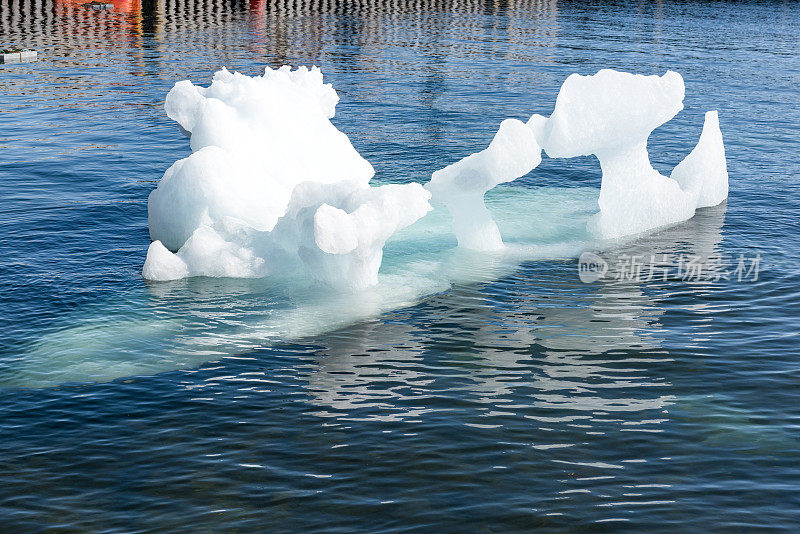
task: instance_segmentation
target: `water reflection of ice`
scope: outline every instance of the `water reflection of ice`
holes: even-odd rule
[[[315,369],[309,376],[307,388],[313,396],[312,404],[320,408],[312,413],[318,416],[356,420],[361,418],[383,420],[412,419],[422,417],[426,409],[415,406],[413,402],[433,380],[425,371],[425,363],[422,356],[423,348],[418,330],[406,324],[369,322],[326,336],[324,349],[320,350]],[[366,414],[358,415],[363,410]]]
[[[499,413],[523,412],[534,421],[553,422],[546,412],[572,410],[576,414],[569,421],[618,412],[642,412],[645,416],[637,430],[655,432],[666,419],[659,414],[675,400],[668,382],[648,369],[674,360],[661,346],[659,318],[664,311],[659,300],[667,295],[654,290],[646,282],[623,280],[591,284],[581,283],[571,263],[548,274],[531,263],[497,283],[465,285],[429,300],[414,312],[414,323],[427,326],[414,328],[392,320],[346,329],[324,337],[324,348],[319,350],[319,365],[308,381],[319,415],[344,419],[369,413],[375,417],[416,419],[432,407],[418,402],[409,406],[407,401],[415,395],[422,399],[438,393],[435,382],[428,379],[427,367],[448,365],[458,377],[459,392],[485,406],[484,415],[490,420]],[[695,219],[640,239],[620,248],[604,252],[609,257],[648,253],[675,255],[689,253],[713,262],[718,258],[725,206],[701,211]],[[394,383],[388,370],[403,378]],[[407,379],[408,389],[399,386]]]
[[[673,397],[663,391],[669,385],[659,378],[649,376],[648,366],[670,358],[638,354],[657,347],[657,340],[637,333],[650,328],[659,311],[639,290],[598,288],[597,294],[588,294],[584,302],[565,302],[571,299],[557,295],[544,298],[528,293],[514,300],[514,309],[497,309],[480,286],[466,286],[424,304],[425,321],[433,324],[424,330],[386,322],[346,329],[325,337],[324,349],[320,349],[318,367],[308,381],[319,415],[348,419],[362,412],[381,417],[416,419],[431,407],[416,403],[409,406],[402,401],[439,393],[429,377],[426,367],[445,365],[454,369],[462,395],[487,407],[483,414],[490,418],[498,412],[572,410],[577,412],[650,410],[664,408]],[[642,396],[643,388],[651,388],[652,394]],[[566,292],[580,288],[558,288]]]

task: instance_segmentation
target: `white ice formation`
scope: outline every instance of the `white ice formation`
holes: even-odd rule
[[[704,124],[698,144],[686,158],[673,169],[670,176],[680,184],[681,188],[697,196],[697,208],[716,206],[728,197],[728,173],[722,136],[717,111],[710,111],[705,114]]]
[[[271,233],[260,236],[263,240],[258,249],[269,251],[274,258],[286,255],[282,265],[289,265],[293,258],[299,258],[309,275],[333,286],[355,289],[362,289],[376,284],[384,245],[391,235],[422,217],[431,209],[429,202],[430,194],[418,183],[385,185],[376,187],[346,181],[333,184],[303,183],[296,188],[286,213],[278,222]]]
[[[505,250],[498,227],[483,198],[487,191],[525,175],[540,164],[542,148],[552,158],[596,155],[603,173],[597,213],[587,224],[593,235],[605,239],[632,235],[689,219],[698,208],[720,204],[728,195],[728,177],[723,143],[716,110],[707,113],[698,145],[666,178],[651,166],[647,149],[648,135],[683,109],[684,83],[680,75],[670,70],[661,76],[643,76],[605,69],[592,76],[570,75],[561,87],[551,116],[532,115],[526,124],[516,119],[505,119],[487,148],[433,173],[429,184],[369,185],[375,170],[355,149],[346,135],[331,123],[339,97],[317,68],[267,68],[263,76],[251,77],[221,69],[207,89],[182,80],[166,95],[166,113],[190,134],[192,154],[169,167],[148,201],[151,243],[142,275],[150,280],[168,280],[196,276],[227,277],[257,277],[294,272],[338,288],[361,289],[377,284],[385,243],[395,233],[423,217],[431,208],[429,201],[446,207],[452,218],[452,227],[461,248],[483,251]]]
[[[498,228],[484,201],[485,193],[499,184],[512,181],[528,173],[541,162],[541,150],[531,128],[517,119],[507,119],[501,123],[500,128],[487,148],[433,173],[432,177],[426,187],[432,194],[432,202],[445,205],[453,218],[453,227],[460,247],[482,251],[500,250],[504,245]]]
[[[395,231],[416,221],[430,210],[429,193],[418,184],[369,186],[374,170],[331,121],[339,97],[329,83],[324,85],[319,68],[267,69],[263,76],[251,77],[223,69],[216,73],[209,88],[198,87],[187,81],[178,82],[168,94],[165,105],[166,113],[191,135],[192,154],[169,168],[148,200],[151,243],[142,276],[152,280],[168,280],[193,276],[257,277],[299,265],[307,269],[309,275],[339,287],[362,288],[376,283],[384,243]]]
[[[594,155],[599,159],[602,171],[601,193],[598,200],[600,211],[590,223],[590,229],[601,238],[620,238],[689,219],[693,216],[696,208],[717,205],[728,196],[728,183],[724,152],[716,112],[708,112],[700,141],[692,153],[676,167],[670,178],[663,176],[651,166],[647,149],[647,139],[654,129],[672,118],[683,108],[684,86],[682,76],[670,70],[661,76],[643,76],[605,69],[592,76],[570,75],[560,89],[552,115],[548,119],[535,114],[528,123],[548,156],[563,158]]]

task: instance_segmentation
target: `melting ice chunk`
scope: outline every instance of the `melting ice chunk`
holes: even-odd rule
[[[257,277],[280,271],[296,271],[339,288],[361,289],[376,284],[385,242],[397,231],[415,222],[431,209],[428,200],[445,205],[452,217],[453,229],[461,247],[481,251],[501,250],[504,246],[499,230],[484,201],[484,194],[501,183],[513,181],[540,165],[542,147],[550,157],[598,156],[603,173],[598,212],[588,226],[600,238],[618,238],[686,220],[699,207],[716,205],[727,197],[728,181],[723,143],[716,112],[708,112],[698,146],[665,178],[650,165],[646,142],[651,132],[683,109],[684,87],[682,76],[670,70],[662,76],[643,76],[603,69],[593,76],[570,75],[561,87],[552,116],[533,115],[526,124],[512,118],[502,122],[489,147],[433,173],[425,189],[420,184],[369,186],[374,170],[331,123],[338,97],[330,84],[324,84],[319,69],[281,67],[252,78],[223,69],[216,73],[209,88],[195,87],[190,81],[178,82],[167,96],[166,112],[190,134],[193,154],[169,168],[148,201],[151,244],[143,270],[145,279],[164,280],[193,276]]]
[[[164,281],[197,276],[220,277],[253,278],[267,274],[267,267],[264,259],[253,248],[243,244],[236,239],[211,227],[203,225],[196,229],[183,246],[174,255],[159,241],[155,241],[150,245],[143,269],[144,278],[157,281]]]
[[[223,69],[216,73],[209,88],[198,87],[187,81],[178,82],[167,95],[165,106],[168,115],[191,134],[192,155],[177,162],[167,171],[148,201],[149,224],[151,239],[161,241],[169,250],[178,250],[200,225],[212,226],[224,217],[235,217],[257,230],[269,230],[284,213],[295,186],[304,181],[332,183],[344,180],[368,183],[374,173],[372,166],[358,154],[347,137],[330,122],[338,97],[330,84],[322,84],[322,73],[316,68],[291,71],[285,67],[278,70],[266,69],[264,76],[250,77]]]
[[[229,218],[216,229],[201,225],[174,255],[157,240],[151,244],[143,271],[144,277],[153,280],[169,280],[192,276],[206,276],[248,278],[263,276],[275,271],[303,271],[307,277],[321,281],[338,288],[360,290],[377,283],[384,245],[391,235],[422,217],[431,209],[429,202],[430,194],[418,183],[372,187],[354,182],[326,184],[303,182],[296,187],[286,212],[270,231],[257,231]]]
[[[687,157],[673,169],[670,177],[678,182],[683,189],[697,195],[697,208],[714,206],[719,204],[728,197],[728,175],[723,140],[719,124],[717,111],[710,111],[705,114],[704,124],[701,135],[697,145]]]
[[[151,243],[142,276],[154,280],[169,280],[191,276],[258,277],[280,270],[303,268],[310,277],[338,286],[359,289],[375,284],[385,242],[393,233],[417,220],[430,210],[429,193],[419,184],[370,187],[373,167],[356,152],[346,135],[337,130],[331,123],[338,97],[332,87],[323,83],[320,69],[282,67],[253,78],[223,69],[216,73],[209,88],[196,87],[189,81],[178,82],[168,94],[164,109],[191,135],[192,155],[173,164],[150,195],[148,206]]]
[[[378,283],[378,273],[385,243],[395,232],[413,223],[430,211],[429,194],[420,184],[414,183],[401,185],[395,184],[372,187],[352,182],[341,182],[334,184],[322,184],[306,182],[296,188],[286,214],[269,234],[262,237],[268,251],[270,244],[278,247],[291,258],[299,258],[307,275],[335,287],[359,290]],[[280,256],[276,251],[272,257]]]
[[[425,187],[432,193],[432,202],[444,204],[452,215],[454,230],[460,246],[468,249],[489,251],[502,249],[503,242],[497,226],[484,201],[485,193],[499,184],[512,181],[528,173],[541,162],[541,149],[531,128],[519,120],[507,119],[501,123],[499,130],[487,148],[433,173],[431,180]]]
[[[698,197],[703,196],[701,206],[718,204],[727,194],[727,173],[722,181],[719,162],[724,160],[721,137],[714,132],[714,124],[708,125],[709,133],[686,163],[674,173],[674,179],[665,177],[652,167],[647,150],[647,139],[655,128],[669,120],[683,108],[684,84],[681,75],[669,70],[663,76],[644,76],[605,69],[592,76],[570,75],[560,89],[553,114],[547,120],[535,114],[529,122],[549,157],[598,156],[603,173],[599,201],[600,212],[590,223],[590,229],[603,238],[618,238],[690,219],[698,206]]]
[[[645,76],[605,69],[594,75],[586,76],[572,74],[564,82],[557,97],[554,110],[544,128],[543,148],[550,157],[571,157],[595,154],[602,160],[644,144],[653,130],[673,117],[683,108],[684,86],[682,77],[676,72],[668,71],[662,76]]]

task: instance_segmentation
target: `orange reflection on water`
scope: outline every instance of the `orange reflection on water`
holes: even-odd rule
[[[114,5],[113,10],[105,10],[110,11],[126,13],[141,13],[141,0],[102,0],[102,3],[110,3]],[[90,3],[92,0],[55,0],[55,6],[77,6],[83,9],[91,9],[84,6],[84,4]],[[104,10],[96,10],[100,12]]]
[[[91,0],[54,0],[54,13],[61,22],[64,31],[107,40],[111,43],[125,40],[129,36],[133,36],[130,43],[137,47],[141,46],[142,23],[141,0],[101,0],[107,4],[113,4],[113,9],[95,9],[87,5]]]

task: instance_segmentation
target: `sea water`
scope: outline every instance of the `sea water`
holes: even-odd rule
[[[40,62],[0,69],[0,188],[2,192],[0,398],[0,513],[7,528],[61,524],[77,530],[193,530],[200,528],[362,530],[565,528],[623,522],[641,530],[789,528],[798,522],[795,356],[798,340],[798,182],[797,29],[794,4],[664,2],[658,4],[428,3],[412,9],[385,4],[127,3],[100,13],[61,0],[34,6],[15,3],[0,11],[3,40],[40,51]],[[163,96],[180,79],[206,84],[221,65],[252,75],[285,64],[318,64],[341,95],[334,123],[376,169],[375,184],[427,182],[432,172],[486,147],[503,119],[550,113],[565,77],[610,68],[646,74],[680,71],[686,85],[685,109],[651,135],[648,147],[653,166],[665,176],[696,145],[706,110],[718,109],[730,176],[729,200],[673,227],[621,243],[596,243],[586,233],[586,222],[596,213],[601,173],[596,158],[544,159],[532,174],[493,189],[485,200],[509,249],[500,255],[458,250],[446,211],[437,210],[388,241],[376,291],[355,295],[300,280],[196,278],[165,283],[145,283],[140,272],[149,242],[146,200],[170,164],[189,154],[187,140],[163,112]],[[609,267],[602,280],[584,284],[576,257],[595,252]],[[637,264],[650,264],[669,266],[651,276],[632,276]],[[700,275],[680,262],[703,265]]]

